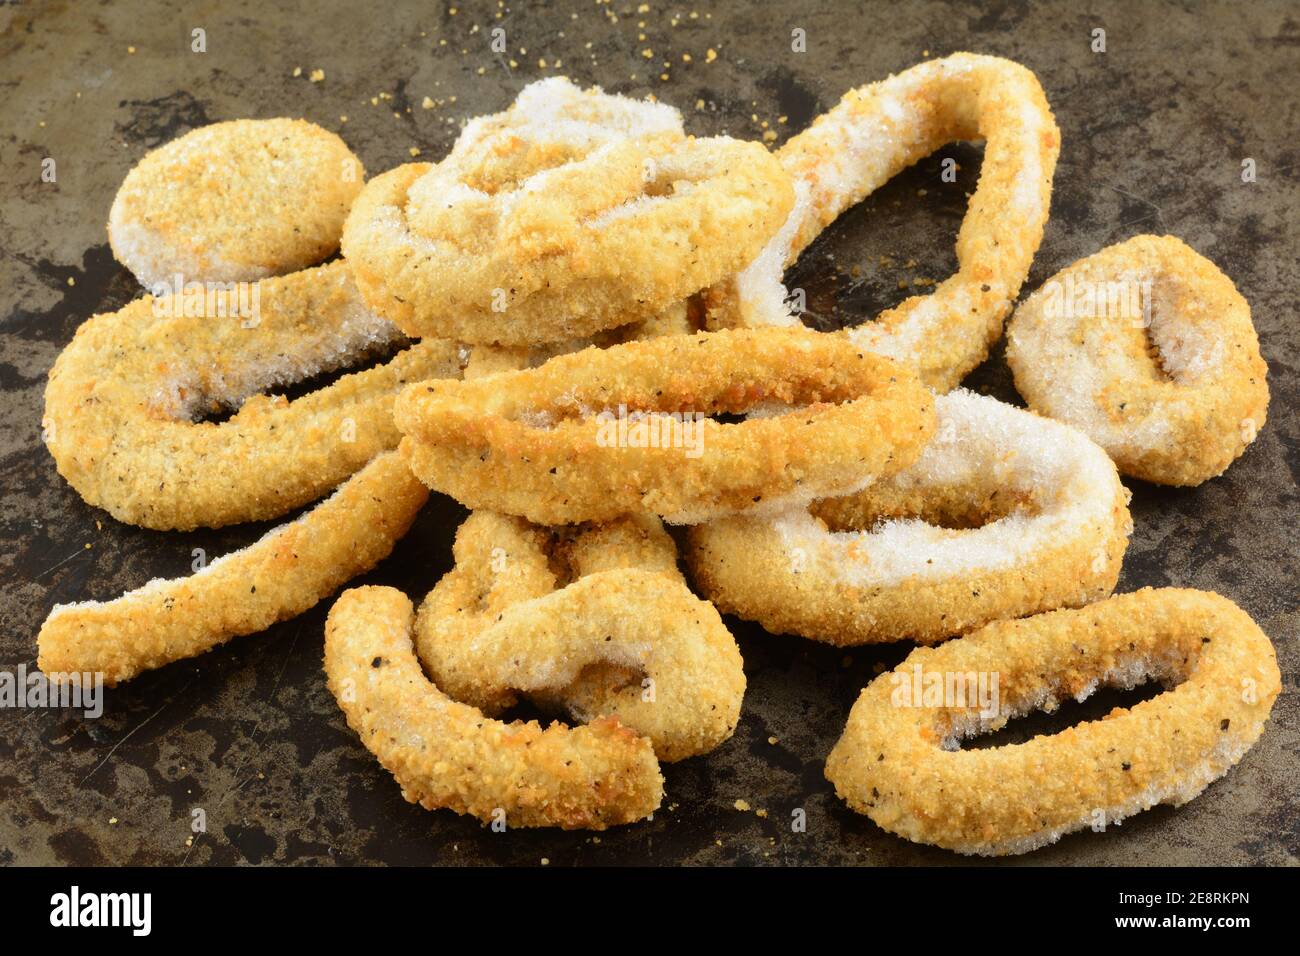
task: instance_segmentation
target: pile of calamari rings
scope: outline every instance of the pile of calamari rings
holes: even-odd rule
[[[1071,265],[1028,298],[1010,319],[1007,356],[1028,410],[957,388],[1002,334],[1044,235],[1061,136],[1036,76],[1007,59],[958,52],[857,89],[773,154],[757,142],[688,136],[678,110],[549,79],[528,85],[505,112],[471,120],[441,162],[400,165],[371,179],[340,138],[302,120],[231,121],[196,130],[146,155],[121,186],[108,223],[113,252],[150,292],[116,312],[90,317],[52,367],[46,392],[44,438],[59,471],[83,499],[121,521],[165,532],[267,520],[319,502],[254,543],[180,579],[151,581],[114,600],[55,605],[38,634],[39,666],[53,677],[95,671],[112,685],[302,613],[387,557],[435,489],[473,509],[455,536],[454,565],[418,604],[392,587],[346,589],[327,613],[324,673],[348,723],[413,802],[515,827],[606,828],[649,818],[665,799],[661,765],[723,747],[741,722],[746,681],[740,649],[719,612],[838,647],[906,640],[922,646],[863,690],[825,767],[838,796],[890,833],[966,854],[1017,854],[1161,803],[1186,803],[1237,762],[1260,736],[1281,683],[1272,644],[1244,611],[1220,595],[1174,588],[1113,596],[1133,525],[1121,476],[1191,486],[1221,474],[1255,438],[1267,418],[1267,373],[1246,302],[1220,270],[1174,237],[1139,236]],[[983,166],[956,241],[957,273],[863,325],[832,334],[805,329],[781,276],[829,223],[910,165],[958,140],[983,140]],[[1031,711],[1154,680],[1165,690],[1135,707],[1023,744],[964,750],[961,743]],[[509,719],[520,701],[572,723]],[[276,394],[327,374],[334,380],[292,399]]]

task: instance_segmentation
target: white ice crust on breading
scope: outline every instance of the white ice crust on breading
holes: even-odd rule
[[[892,479],[901,487],[960,483],[971,476],[995,474],[1008,490],[1032,494],[1039,507],[1034,513],[1014,512],[978,528],[958,530],[940,528],[920,519],[890,519],[869,530],[832,532],[805,510],[788,511],[774,523],[786,552],[821,557],[839,580],[856,587],[930,580],[1008,567],[1077,533],[1080,528],[1107,524],[1121,490],[1114,478],[1114,468],[1104,451],[1073,428],[962,389],[936,398],[939,427],[919,459]]]

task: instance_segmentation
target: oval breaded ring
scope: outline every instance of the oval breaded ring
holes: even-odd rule
[[[828,757],[825,775],[848,805],[896,835],[964,853],[991,856],[1027,852],[1087,826],[1106,826],[1163,802],[1182,806],[1239,761],[1260,735],[1281,685],[1273,644],[1244,611],[1218,594],[1192,590],[1147,588],[1078,609],[1050,612],[1021,620],[997,622],[940,647],[917,649],[889,675],[882,675],[865,688],[852,709],[843,735]],[[1066,698],[1084,699],[1100,686],[1130,688],[1154,678],[1170,689],[1133,707],[1022,744],[975,750],[957,750],[960,740],[1003,727],[1010,718],[1039,710],[1053,711]],[[952,676],[953,698],[941,706],[905,706],[915,694],[897,693],[904,683],[915,684],[918,667],[923,687],[930,675]],[[957,694],[956,674],[967,683],[997,674],[997,708],[971,705]]]
[[[857,345],[915,366],[926,385],[947,392],[986,357],[1027,275],[1047,220],[1060,135],[1035,74],[1017,63],[996,57],[960,53],[923,63],[883,80],[848,92],[839,104],[776,152],[778,160],[796,181],[796,204],[783,226],[763,251],[740,274],[709,291],[710,328],[799,324],[787,305],[782,273],[829,223],[901,171],[951,141],[984,139],[982,173],[955,242],[959,269],[927,296],[914,296],[846,333]]]
[[[1109,595],[1115,586],[1132,526],[1124,487],[1107,455],[1077,430],[974,393],[961,389],[935,399],[939,428],[914,464],[851,497],[828,500],[772,518],[733,517],[690,529],[687,557],[695,584],[721,611],[759,622],[772,633],[792,633],[841,646],[909,639],[924,643],[936,642],[1000,618],[1021,616],[1065,605],[1082,605]]]
[[[324,494],[399,439],[391,415],[394,392],[404,384],[437,375],[460,375],[460,352],[454,344],[432,339],[417,343],[383,365],[346,376],[291,402],[257,393],[335,368],[377,346],[401,340],[398,331],[364,307],[344,264],[336,263],[256,284],[257,301],[223,290],[210,298],[138,299],[115,313],[97,315],[84,323],[53,365],[45,393],[44,438],[60,472],[88,503],[105,509],[124,522],[161,530],[211,527],[277,517]],[[224,407],[239,410],[224,422],[194,422],[193,417]],[[182,312],[181,304],[196,306],[200,314],[155,314],[155,310]]]
[[[1109,452],[1123,474],[1166,485],[1194,486],[1222,473],[1252,442],[1265,421],[1269,399],[1267,372],[1247,303],[1220,269],[1176,238],[1141,235],[1109,247],[1062,270],[1019,307],[1008,327],[1007,358],[1019,391],[1034,409],[1078,427]]]
[[[196,129],[147,154],[127,175],[115,198],[107,227],[114,255],[151,291],[157,284],[173,284],[178,273],[185,282],[251,281],[304,268],[329,257],[338,247],[344,220],[366,177],[362,164],[337,135],[304,120],[281,119],[225,121]]]
[[[396,778],[406,799],[430,809],[447,808],[487,821],[502,819],[510,827],[605,828],[642,819],[653,813],[662,800],[663,782],[650,742],[609,718],[574,728],[556,724],[544,730],[535,722],[508,724],[485,717],[480,710],[450,699],[426,678],[415,655],[411,635],[414,612],[409,599],[391,588],[365,587],[345,591],[328,614],[325,641],[325,668],[330,688],[362,742]]]
[[[739,718],[746,683],[739,648],[712,606],[692,595],[677,569],[675,545],[655,517],[625,518],[606,525],[573,529],[544,529],[517,518],[477,510],[460,526],[454,548],[455,568],[441,579],[419,608],[415,627],[417,652],[432,680],[446,693],[493,716],[516,703],[519,691],[582,722],[609,715],[651,740],[659,760],[674,761],[709,752],[731,736]]]
[[[724,514],[853,491],[912,460],[933,429],[933,398],[911,373],[887,359],[862,352],[845,339],[799,330],[767,329],[670,336],[556,357],[540,367],[466,382],[428,382],[409,387],[397,400],[395,414],[404,435],[402,450],[418,477],[468,506],[521,515],[539,524],[565,524],[649,511],[675,523],[695,523]],[[742,412],[767,402],[804,406],[781,416],[724,424],[702,416]],[[651,414],[644,438],[659,447],[633,447],[634,415]]]
[[[606,142],[580,158],[559,162],[538,149],[503,174],[482,161],[483,147],[452,154],[439,165],[407,164],[373,179],[358,198],[346,224],[342,246],[368,304],[412,335],[440,335],[473,344],[534,345],[571,339],[643,319],[734,271],[755,255],[788,212],[794,198],[788,177],[762,145],[723,138],[690,140],[662,136]]]
[[[251,546],[218,558],[190,577],[170,580],[156,579],[112,601],[55,605],[38,636],[39,667],[46,673],[100,672],[109,686],[172,662],[202,654],[234,637],[253,633],[306,611],[348,580],[376,566],[407,531],[428,495],[394,451],[382,454],[338,488],[333,495],[296,520],[273,529]]]

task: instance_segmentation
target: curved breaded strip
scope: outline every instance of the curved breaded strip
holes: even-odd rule
[[[574,729],[555,724],[544,730],[535,722],[506,724],[486,717],[476,708],[451,700],[423,675],[412,645],[413,608],[404,594],[389,588],[366,587],[345,591],[332,608],[326,625],[325,668],[330,688],[362,742],[396,778],[406,799],[430,809],[447,808],[488,821],[503,817],[509,827],[555,826],[567,829],[602,829],[648,817],[662,801],[662,779],[649,741],[607,718]]]
[[[539,528],[521,519],[480,511],[471,514],[456,535],[454,569],[443,577],[421,605],[416,623],[417,652],[434,681],[451,696],[495,714],[515,703],[517,691],[584,721],[610,715],[651,739],[660,760],[674,761],[708,752],[730,737],[738,721],[746,682],[738,647],[713,607],[692,595],[677,569],[675,545],[654,517],[625,518],[603,525],[568,530]]]
[[[796,202],[784,225],[753,262],[732,279],[713,287],[708,295],[710,328],[798,324],[788,307],[781,273],[829,223],[898,173],[951,141],[978,139],[986,141],[980,176],[955,243],[959,270],[926,296],[913,296],[872,320],[843,333],[859,346],[914,366],[927,386],[947,392],[986,357],[1026,277],[1047,221],[1060,134],[1040,85],[1031,71],[1007,59],[959,52],[945,58],[928,61],[846,94],[840,102],[775,154],[795,182]]]
[[[970,854],[1003,855],[1029,851],[1089,825],[1111,824],[1160,803],[1185,804],[1237,762],[1259,737],[1281,685],[1273,644],[1244,611],[1218,594],[1192,590],[1147,588],[1084,607],[993,624],[937,648],[922,648],[863,690],[826,765],[826,775],[849,806],[898,836]],[[957,749],[960,739],[998,729],[1012,717],[1038,710],[1053,710],[1064,698],[1084,699],[1100,686],[1131,688],[1153,678],[1171,689],[1135,706],[1017,745],[971,750]],[[997,677],[997,706],[982,714],[980,703],[955,699],[934,707],[901,690],[917,686],[927,687],[926,675],[957,675]]]
[[[255,284],[241,311],[240,292],[223,292],[209,300],[140,298],[116,313],[98,315],[83,324],[51,369],[45,396],[44,436],[60,472],[88,503],[104,508],[121,521],[161,530],[183,530],[274,518],[323,495],[399,439],[391,415],[395,392],[408,382],[460,374],[461,352],[454,344],[430,339],[413,345],[385,364],[341,378],[292,402],[257,393],[339,367],[376,346],[400,340],[400,333],[364,307],[344,263],[335,263]],[[240,409],[224,422],[196,422],[191,419],[224,407]],[[184,314],[184,304],[200,307],[199,314]]]
[[[145,671],[205,652],[236,636],[254,633],[307,610],[352,578],[374,567],[406,532],[429,494],[393,451],[376,458],[327,499],[296,520],[272,530],[249,547],[221,557],[190,577],[170,580],[157,579],[112,601],[57,605],[43,624],[38,639],[39,667],[47,673],[101,672],[109,686]]]

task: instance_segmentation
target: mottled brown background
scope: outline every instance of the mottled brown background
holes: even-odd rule
[[[299,14],[269,2],[0,4],[0,554],[0,666],[32,665],[39,624],[54,602],[110,598],[155,576],[187,574],[195,546],[215,555],[255,540],[264,526],[170,535],[122,526],[84,503],[58,476],[38,437],[44,375],[81,320],[140,294],[109,254],[103,223],[121,177],[149,149],[203,123],[238,117],[304,116],[340,132],[375,173],[407,160],[410,146],[440,157],[465,117],[504,108],[524,82],[558,71],[635,96],[651,92],[683,108],[693,132],[760,136],[764,119],[785,139],[850,88],[930,57],[962,49],[1011,56],[1038,72],[1064,134],[1051,218],[1028,288],[1079,256],[1142,231],[1175,233],[1221,264],[1252,304],[1274,390],[1269,422],[1256,444],[1224,477],[1195,490],[1168,491],[1132,482],[1135,530],[1120,589],[1169,584],[1218,589],[1248,608],[1277,644],[1287,687],[1262,740],[1236,770],[1185,809],[1158,808],[1104,834],[1082,833],[1013,864],[1294,864],[1297,860],[1297,401],[1300,200],[1295,182],[1300,16],[1291,4],[989,3],[980,9],[930,2],[848,7],[730,0],[715,7],[578,2],[536,5],[410,4],[399,10],[350,2],[305,4]],[[486,831],[474,821],[412,807],[345,725],[320,672],[323,607],[267,632],[141,678],[112,693],[101,721],[36,711],[0,711],[0,862],[125,864],[340,863],[721,863],[954,864],[965,860],[895,839],[845,809],[822,778],[822,762],[874,665],[898,661],[905,648],[840,652],[737,624],[750,685],[738,734],[713,755],[666,768],[668,802],[652,822],[601,835]],[[957,146],[962,181],[944,187],[933,157],[839,221],[796,267],[822,323],[857,322],[900,299],[899,279],[946,276],[954,267],[952,241],[978,170],[978,149]],[[368,578],[422,595],[445,569],[460,508],[438,498],[389,561]],[[1014,402],[1007,371],[998,353],[968,383]],[[486,30],[504,24],[517,68],[488,52]],[[187,846],[191,808],[205,807],[209,831]],[[1109,37],[1104,56],[1089,51],[1090,30],[1101,25]],[[190,29],[207,29],[208,53],[189,53]],[[57,159],[58,185],[40,183],[40,161]],[[1244,157],[1257,160],[1259,182],[1240,183]],[[789,51],[794,26],[807,30],[807,53]],[[790,832],[794,807],[807,809],[807,833]],[[769,815],[734,810],[738,797]]]

